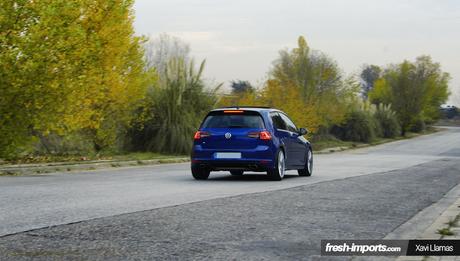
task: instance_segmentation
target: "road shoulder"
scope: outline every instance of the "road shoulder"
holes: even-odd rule
[[[404,240],[409,239],[419,239],[423,240],[428,239],[453,239],[460,240],[460,230],[458,220],[460,216],[460,185],[458,185],[453,188],[443,197],[439,201],[424,209],[390,233],[383,239],[400,239]],[[448,260],[460,260],[460,257],[440,257],[408,256],[402,256],[395,259],[398,261],[420,261],[425,260],[429,261]],[[454,233],[451,235],[443,235],[447,231]]]

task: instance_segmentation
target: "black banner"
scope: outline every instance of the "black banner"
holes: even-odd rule
[[[409,240],[407,251],[407,256],[460,256],[460,240]]]
[[[321,240],[321,255],[326,256],[460,256],[460,240]]]

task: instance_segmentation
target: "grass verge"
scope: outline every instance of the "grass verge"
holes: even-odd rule
[[[93,161],[137,161],[149,160],[158,159],[166,159],[180,157],[187,157],[187,155],[179,155],[165,154],[150,152],[131,152],[133,153],[119,154],[110,154],[80,155],[49,155],[29,156],[6,161],[0,161],[0,166],[6,164],[10,165],[15,164],[32,164],[55,163],[71,163],[76,164],[81,163],[85,163]]]
[[[410,132],[406,133],[406,136],[401,136],[394,138],[378,138],[370,143],[357,142],[351,141],[344,141],[337,138],[331,135],[326,135],[319,137],[314,137],[311,139],[313,146],[314,151],[328,152],[329,148],[331,152],[356,148],[362,147],[373,146],[395,141],[409,139],[417,137],[423,135],[432,134],[441,130],[433,127],[428,127],[425,131],[420,133],[416,133]]]

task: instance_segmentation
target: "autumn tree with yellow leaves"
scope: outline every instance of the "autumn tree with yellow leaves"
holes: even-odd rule
[[[359,90],[359,86],[348,79],[343,79],[342,75],[336,63],[330,58],[324,54],[318,51],[313,51],[309,48],[305,39],[301,36],[298,40],[298,46],[290,50],[282,50],[278,59],[273,62],[273,68],[269,74],[269,78],[259,91],[242,93],[236,99],[234,94],[230,97],[224,97],[221,101],[221,105],[231,105],[230,103],[235,102],[239,105],[252,105],[269,106],[281,109],[291,116],[296,124],[303,127],[307,127],[310,131],[315,132],[322,126],[326,128],[334,124],[339,123],[344,119],[348,104]]]
[[[45,0],[41,1],[19,0],[6,0],[0,2],[0,137],[0,156],[6,157],[15,153],[32,139],[44,139],[51,134],[64,135],[75,132],[80,132],[90,137],[96,150],[111,146],[115,143],[117,135],[130,120],[130,114],[136,103],[145,93],[145,73],[142,58],[143,52],[140,46],[141,38],[134,36],[132,7],[133,1],[115,0]]]
[[[293,86],[298,89],[304,105],[298,105],[305,107],[308,111],[310,107],[314,107],[316,112],[318,121],[317,126],[328,126],[343,121],[345,110],[347,105],[348,97],[352,91],[346,83],[335,61],[320,51],[311,50],[303,36],[298,37],[298,46],[290,50],[284,50],[280,51],[280,57],[274,61],[272,70],[270,74],[272,79],[282,86]],[[300,112],[303,109],[299,108]]]

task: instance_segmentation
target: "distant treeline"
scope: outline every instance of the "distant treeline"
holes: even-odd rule
[[[185,155],[191,148],[192,135],[207,112],[216,106],[231,105],[260,105],[276,107],[288,113],[299,126],[307,127],[315,137],[332,135],[344,140],[368,142],[378,137],[396,137],[410,131],[423,131],[426,125],[434,122],[440,117],[439,106],[447,100],[449,75],[441,70],[440,65],[427,56],[384,66],[364,65],[360,75],[345,76],[332,58],[319,51],[311,49],[303,37],[299,37],[297,47],[290,50],[283,49],[272,65],[266,81],[259,87],[243,80],[233,80],[231,94],[222,89],[220,84],[211,84],[202,77],[205,61],[195,64],[187,44],[178,39],[164,34],[155,39],[134,36],[132,1],[72,0],[54,0],[32,1],[0,1],[0,98],[0,158],[6,159],[41,154],[83,155],[102,152],[122,153],[128,151],[150,151]]]

